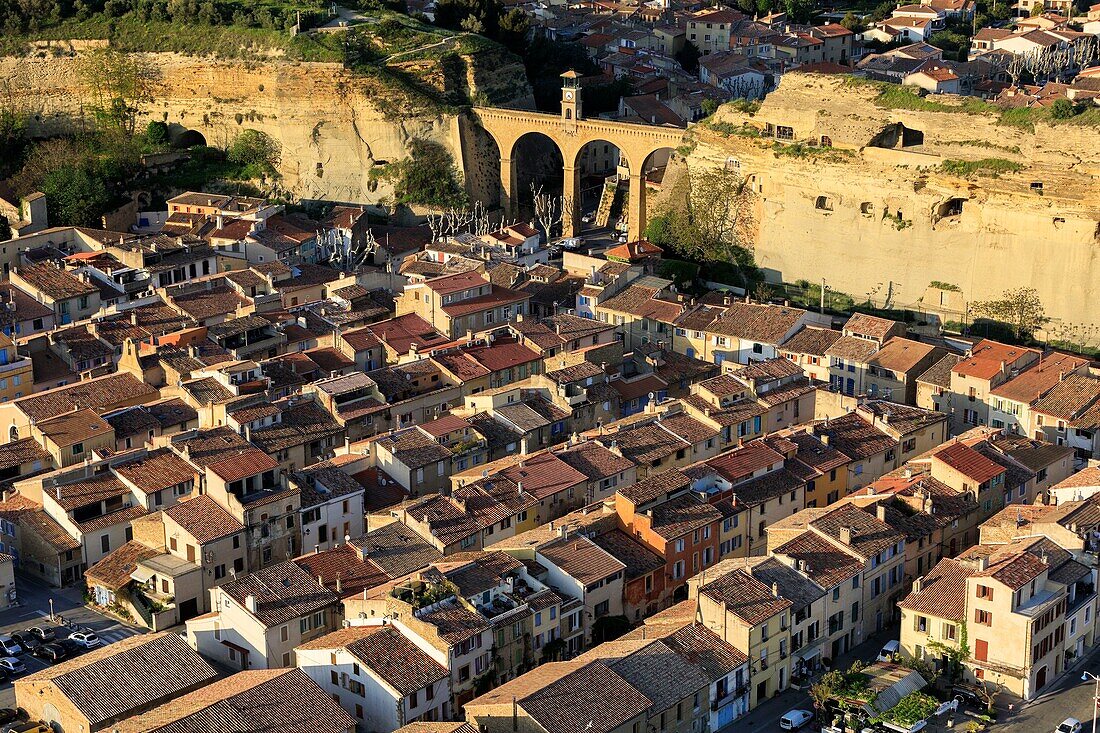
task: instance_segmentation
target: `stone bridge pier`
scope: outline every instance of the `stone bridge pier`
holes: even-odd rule
[[[563,195],[568,205],[563,220],[563,234],[573,236],[579,229],[581,182],[580,158],[587,144],[597,142],[610,143],[618,149],[621,162],[629,171],[629,197],[627,207],[628,235],[632,241],[640,238],[646,226],[645,175],[652,167],[653,154],[680,146],[684,133],[682,128],[584,118],[577,74],[568,71],[563,77],[561,115],[518,110],[476,107],[472,111],[478,123],[494,139],[500,154],[501,206],[508,217],[514,216],[518,205],[520,172],[518,168],[516,145],[523,136],[537,132],[551,141],[561,153],[563,164]]]

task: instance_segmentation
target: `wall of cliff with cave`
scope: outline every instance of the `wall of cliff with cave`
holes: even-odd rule
[[[1100,148],[1097,129],[1085,126],[1036,124],[1033,130],[1003,123],[995,113],[969,114],[953,107],[963,100],[941,96],[942,111],[914,111],[881,107],[878,88],[825,75],[786,74],[779,87],[753,115],[724,106],[716,116],[719,125],[693,127],[694,148],[684,161],[687,173],[716,166],[739,171],[754,194],[754,232],[750,239],[757,261],[772,281],[826,280],[828,286],[861,298],[874,291],[879,302],[892,284],[893,306],[965,311],[965,302],[995,298],[1008,288],[1031,286],[1039,290],[1055,334],[1076,325],[1100,323],[1100,311],[1092,306],[1100,295]],[[936,281],[957,286],[958,292],[928,287]]]

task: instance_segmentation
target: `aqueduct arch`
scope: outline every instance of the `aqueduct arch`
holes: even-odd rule
[[[571,236],[576,230],[579,183],[578,157],[587,143],[607,141],[616,147],[629,166],[629,238],[638,239],[645,227],[645,165],[653,154],[663,149],[679,147],[684,134],[684,129],[627,122],[584,118],[575,75],[568,73],[563,76],[562,114],[558,115],[521,110],[475,107],[473,114],[478,123],[495,140],[501,156],[501,205],[507,216],[512,216],[518,199],[516,159],[513,154],[518,140],[527,133],[538,132],[556,143],[564,162],[564,194],[574,205],[563,231]]]

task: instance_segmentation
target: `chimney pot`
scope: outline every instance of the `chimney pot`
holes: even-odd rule
[[[853,528],[849,527],[842,527],[840,530],[840,539],[843,544],[847,545],[851,545],[853,538]]]
[[[256,613],[257,609],[257,598],[253,595],[248,595],[245,599],[245,606],[248,611],[252,613]]]

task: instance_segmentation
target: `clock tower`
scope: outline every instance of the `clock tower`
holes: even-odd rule
[[[569,132],[574,132],[576,128],[576,121],[582,118],[582,105],[580,95],[581,90],[579,84],[580,75],[572,69],[561,75],[562,81],[562,120],[564,128]]]

